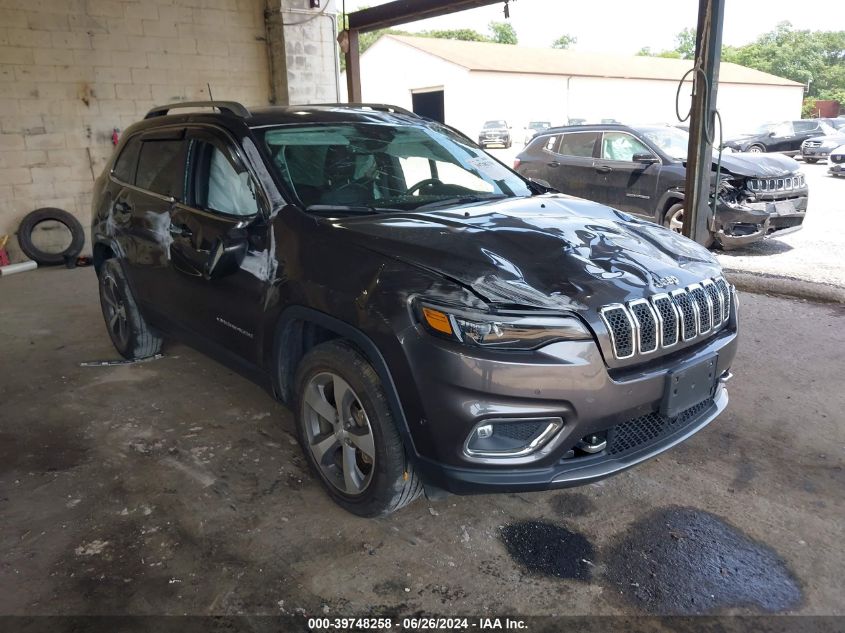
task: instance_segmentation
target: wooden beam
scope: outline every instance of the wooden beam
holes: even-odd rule
[[[348,103],[360,103],[363,101],[362,97],[360,65],[359,30],[348,30],[348,49],[345,54],[346,66],[346,72],[348,95]]]
[[[505,0],[395,0],[390,2],[348,14],[349,29],[361,32],[367,32],[420,20],[498,3],[505,4]]]

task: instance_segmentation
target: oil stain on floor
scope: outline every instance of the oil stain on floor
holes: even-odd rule
[[[607,579],[632,602],[648,613],[688,615],[711,613],[730,608],[755,608],[767,612],[778,612],[795,607],[801,602],[802,594],[797,581],[784,562],[772,549],[751,539],[713,514],[693,508],[671,507],[658,510],[636,522],[609,551],[606,557]]]
[[[531,572],[567,579],[588,580],[590,576],[590,571],[594,558],[594,549],[591,543],[582,535],[564,527],[538,521],[525,521],[508,525],[502,528],[502,539],[511,557]]]

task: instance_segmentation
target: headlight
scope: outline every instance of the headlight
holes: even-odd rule
[[[417,307],[420,320],[431,332],[465,344],[487,348],[528,350],[537,348],[555,341],[566,340],[592,340],[592,334],[576,316],[565,316],[494,315],[449,308],[421,302]]]

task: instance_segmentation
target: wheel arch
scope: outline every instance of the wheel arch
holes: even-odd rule
[[[409,455],[415,458],[416,454],[409,426],[391,373],[384,357],[372,339],[355,326],[320,311],[303,306],[290,306],[283,311],[278,320],[273,341],[273,356],[271,360],[272,382],[275,395],[283,402],[290,405],[294,402],[293,384],[298,365],[310,349],[328,340],[343,339],[352,343],[355,347],[374,368],[384,388],[392,414]]]

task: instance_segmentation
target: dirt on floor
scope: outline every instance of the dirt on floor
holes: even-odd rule
[[[842,548],[845,511],[845,312],[843,308],[751,295],[740,296],[742,338],[727,413],[686,443],[652,461],[601,483],[564,491],[421,500],[392,517],[376,520],[357,519],[333,505],[309,471],[294,437],[291,413],[260,387],[184,345],[169,343],[162,359],[132,366],[80,367],[82,361],[116,358],[100,316],[93,269],[43,269],[0,279],[0,614],[297,614],[343,616],[358,614],[639,614],[764,613],[845,614],[845,553]]]

